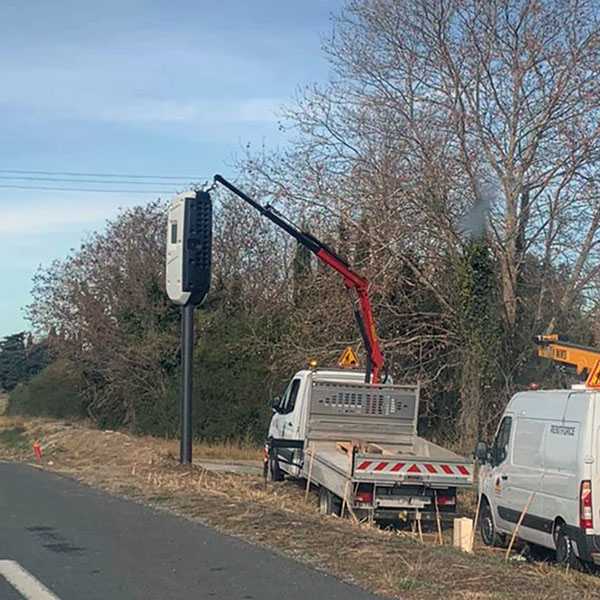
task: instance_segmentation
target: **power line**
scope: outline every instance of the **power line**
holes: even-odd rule
[[[50,175],[76,177],[116,177],[138,179],[158,179],[181,180],[211,180],[212,176],[208,177],[175,175],[153,175],[113,173],[74,172],[49,171],[27,170],[20,170],[0,169],[0,173],[12,174],[35,175]]]
[[[62,178],[48,177],[26,176],[0,175],[0,180],[38,181],[77,183],[88,183],[104,185],[109,184],[142,185],[175,185],[181,183],[176,181],[156,181],[146,182],[138,180],[126,181],[128,180],[98,179],[84,179]]]
[[[0,184],[0,188],[11,189],[39,190],[85,192],[92,193],[120,193],[129,194],[133,193],[138,194],[175,194],[174,190],[142,190],[120,189],[95,189],[87,188],[65,187],[37,186]]]

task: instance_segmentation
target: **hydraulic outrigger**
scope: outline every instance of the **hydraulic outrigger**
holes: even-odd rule
[[[214,181],[222,185],[247,203],[287,233],[293,237],[326,264],[342,275],[346,289],[355,291],[357,299],[353,301],[353,310],[366,349],[366,382],[379,383],[380,371],[385,367],[378,339],[375,330],[375,324],[368,292],[368,281],[354,270],[351,265],[332,249],[309,233],[302,230],[295,224],[279,213],[271,205],[263,206],[240,190],[220,175],[214,175]]]

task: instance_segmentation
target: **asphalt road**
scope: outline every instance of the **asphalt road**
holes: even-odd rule
[[[375,600],[375,596],[326,575],[197,523],[120,499],[62,477],[26,466],[0,462],[0,565],[15,561],[60,600],[179,600],[211,598],[215,599],[298,600],[316,599]],[[46,600],[44,594],[36,595],[35,591],[20,593],[4,577],[0,574],[0,600]]]

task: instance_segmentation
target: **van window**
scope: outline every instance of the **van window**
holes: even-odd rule
[[[507,457],[510,438],[510,433],[512,422],[512,417],[508,416],[505,416],[500,425],[492,450],[492,462],[494,466],[500,465]]]
[[[512,464],[537,469],[543,468],[543,463],[542,448],[546,422],[539,420],[517,417],[515,424]]]
[[[294,379],[291,384],[289,391],[286,393],[285,404],[282,404],[282,408],[281,412],[285,414],[290,413],[294,410],[300,384],[301,379]]]

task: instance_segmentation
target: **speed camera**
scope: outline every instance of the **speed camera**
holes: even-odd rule
[[[212,205],[209,193],[197,191],[179,194],[173,197],[169,208],[166,255],[166,288],[168,296],[172,301],[181,305],[197,305],[202,302],[210,286],[212,233]]]

